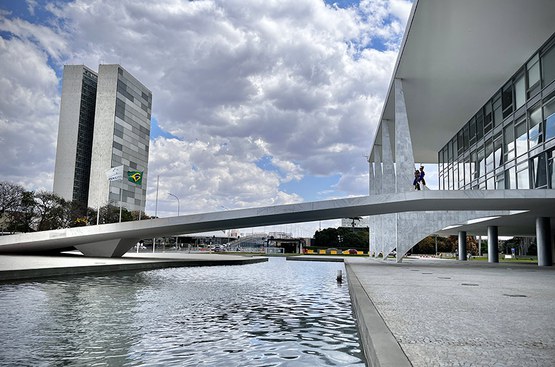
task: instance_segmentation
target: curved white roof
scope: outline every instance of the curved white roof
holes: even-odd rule
[[[528,59],[555,31],[555,1],[551,0],[415,0],[392,80],[399,78],[403,80],[404,93],[414,152],[416,162],[437,162],[437,153],[478,110]],[[394,120],[394,95],[391,82],[380,120]],[[381,139],[376,130],[375,142]]]

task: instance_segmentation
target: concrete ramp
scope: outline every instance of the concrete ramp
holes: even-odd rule
[[[361,216],[370,216],[393,213],[428,211],[512,211],[521,210],[526,211],[530,217],[536,216],[552,217],[551,208],[555,207],[555,190],[504,190],[435,191],[427,190],[413,192],[376,195],[322,201],[205,213],[165,218],[90,226],[4,236],[0,237],[0,253],[33,253],[65,249],[72,247],[79,248],[86,256],[120,257],[141,239],[163,236],[259,226],[274,225]]]

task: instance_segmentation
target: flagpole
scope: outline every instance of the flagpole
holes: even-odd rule
[[[121,224],[122,214],[122,201],[123,183],[123,179],[121,180],[120,189],[120,204],[119,217],[119,221]]]
[[[157,177],[157,186],[156,193],[155,210],[155,218],[157,218],[158,199],[159,180],[159,174]]]
[[[156,193],[155,210],[155,215],[154,217],[156,220],[157,216],[158,198],[159,180],[159,175],[157,175],[157,186]],[[155,246],[156,238],[153,238],[153,253],[155,253]]]

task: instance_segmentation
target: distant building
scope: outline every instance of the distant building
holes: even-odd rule
[[[97,73],[82,65],[65,65],[64,70],[54,182],[54,192],[68,200],[76,200],[96,209],[111,202],[120,203],[120,188],[123,206],[130,210],[144,210],[145,206],[151,117],[152,93],[141,83],[119,65],[100,65]],[[123,165],[124,176],[122,181],[108,182],[105,172],[111,168]],[[141,185],[128,181],[126,171],[136,171],[143,172]]]

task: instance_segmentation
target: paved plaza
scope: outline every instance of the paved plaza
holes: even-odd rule
[[[523,264],[490,264],[486,263],[431,260],[405,260],[400,264],[388,261],[348,258],[347,263],[350,284],[360,284],[362,291],[358,292],[358,298],[367,295],[392,335],[402,350],[393,348],[391,354],[405,353],[407,360],[405,365],[425,366],[555,366],[555,268]],[[384,340],[383,330],[373,329],[373,325],[367,325],[372,340],[379,345]],[[392,362],[386,352],[379,357],[381,365],[397,366],[404,361]]]

